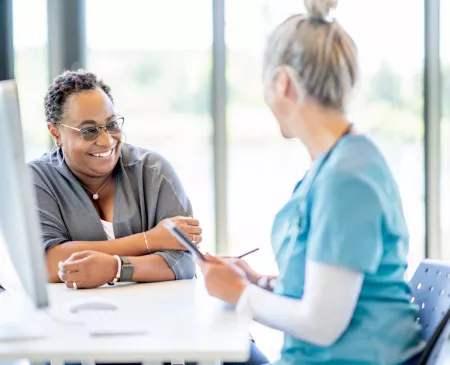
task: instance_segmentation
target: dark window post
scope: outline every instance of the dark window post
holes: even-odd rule
[[[12,4],[12,0],[0,0],[0,81],[5,80],[14,79],[14,59],[13,36],[13,21]]]
[[[85,10],[85,0],[47,0],[48,23],[49,77],[51,81],[65,69],[74,70],[86,67],[86,30],[85,21],[86,17]]]

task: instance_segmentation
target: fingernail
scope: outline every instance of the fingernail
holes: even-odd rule
[[[62,261],[59,261],[58,266],[59,269],[62,269],[64,264]]]

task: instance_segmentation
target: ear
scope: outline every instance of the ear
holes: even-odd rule
[[[59,130],[55,125],[51,123],[47,123],[47,127],[50,133],[52,138],[55,142],[55,144],[59,145]]]
[[[284,66],[279,68],[278,74],[280,83],[279,88],[280,86],[280,92],[282,92],[283,96],[293,101],[298,104],[304,99],[305,94],[300,84],[297,73],[292,67],[288,66]]]
[[[290,78],[285,68],[282,67],[278,69],[277,75],[275,81],[275,90],[276,94],[280,97],[287,97],[289,94],[292,87]]]

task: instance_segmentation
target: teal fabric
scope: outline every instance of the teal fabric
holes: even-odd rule
[[[302,299],[306,259],[351,269],[365,275],[359,299],[350,325],[336,343],[328,347],[320,347],[286,335],[281,358],[276,365],[295,364],[308,365],[316,364],[353,365],[387,365],[402,364],[422,350],[423,346],[420,336],[420,329],[416,321],[419,309],[410,302],[411,297],[409,288],[404,279],[409,240],[398,187],[383,156],[370,139],[360,135],[347,135],[342,138],[330,155],[319,157],[304,178],[296,187],[291,199],[281,210],[275,218],[272,236],[272,243],[280,273],[275,291],[280,295]]]

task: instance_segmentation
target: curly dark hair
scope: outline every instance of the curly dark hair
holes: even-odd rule
[[[67,99],[70,95],[84,91],[93,90],[99,88],[105,92],[112,102],[114,102],[111,93],[111,88],[107,85],[93,73],[81,69],[77,71],[71,71],[67,70],[57,77],[55,79],[51,85],[50,85],[44,100],[45,104],[45,114],[47,123],[51,123],[55,125],[59,124],[63,116],[65,103]]]

